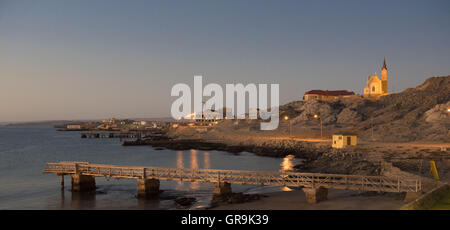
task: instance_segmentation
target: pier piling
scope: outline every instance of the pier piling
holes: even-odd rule
[[[61,186],[61,190],[64,190],[64,175],[61,175],[61,181],[60,182]]]
[[[96,177],[92,176],[77,174],[71,174],[72,190],[73,191],[80,192],[95,191],[96,187],[95,182],[95,178]]]
[[[223,196],[226,195],[230,195],[232,193],[231,184],[226,182],[218,182],[215,187],[213,193],[215,195]]]
[[[309,203],[313,203],[311,204],[317,203],[324,200],[327,200],[328,190],[329,189],[322,187],[318,187],[320,188],[304,188],[302,189],[305,194],[306,198],[306,201]]]
[[[141,197],[145,197],[155,195],[159,194],[160,182],[158,179],[151,179],[143,178],[139,178],[138,180],[137,178],[138,184],[138,196]]]

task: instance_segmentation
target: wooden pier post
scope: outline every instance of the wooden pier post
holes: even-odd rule
[[[64,175],[63,174],[59,177],[61,178],[61,183],[60,181],[61,185],[61,190],[64,190]]]

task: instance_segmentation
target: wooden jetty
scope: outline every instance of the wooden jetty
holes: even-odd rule
[[[414,195],[418,195],[422,190],[421,179],[405,178],[392,178],[381,176],[368,176],[313,173],[285,172],[249,171],[227,170],[201,169],[170,168],[126,166],[93,164],[85,162],[61,162],[57,163],[46,163],[44,173],[54,173],[61,176],[63,185],[64,175],[70,175],[72,180],[72,191],[84,191],[95,190],[95,177],[120,178],[133,178],[138,180],[138,195],[142,196],[153,195],[159,193],[159,188],[160,180],[170,180],[200,182],[208,182],[217,184],[214,190],[214,195],[226,195],[231,193],[231,184],[246,184],[280,186],[301,187],[305,193],[308,202],[313,203],[326,199],[329,188],[351,190],[385,192],[394,192],[398,193],[405,192]]]

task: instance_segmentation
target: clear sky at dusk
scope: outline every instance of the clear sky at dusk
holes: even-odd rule
[[[166,117],[170,115],[171,102],[177,98],[170,97],[170,88],[177,83],[193,84],[193,75],[203,75],[207,83],[280,83],[280,104],[301,99],[305,91],[313,89],[345,89],[361,93],[368,75],[379,72],[385,56],[389,72],[389,90],[397,92],[420,84],[429,76],[450,75],[450,0],[411,1],[268,1],[91,1],[23,1],[19,0],[9,1],[0,0],[0,122],[61,119],[94,119],[114,117]]]

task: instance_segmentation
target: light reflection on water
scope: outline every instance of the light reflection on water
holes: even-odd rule
[[[283,172],[290,172],[294,171],[294,166],[302,163],[301,159],[296,159],[294,155],[287,155],[287,156],[283,158],[282,162],[280,164],[281,168],[280,171]],[[292,191],[292,189],[286,186],[285,186],[281,188],[283,192],[284,191]]]
[[[294,155],[286,155],[288,156],[284,157],[280,165],[281,166],[281,170],[279,171],[293,171],[294,164],[293,163],[293,159],[295,158]]]
[[[197,150],[193,150],[192,148],[191,153],[191,169],[196,169],[198,168],[197,155]],[[197,190],[199,187],[198,183],[200,182],[193,181],[191,182],[190,183],[191,189],[193,190]]]
[[[209,152],[205,152],[203,153],[204,155],[204,167],[202,168],[209,169],[210,169],[210,161]]]
[[[175,206],[173,199],[165,199],[169,197],[189,196],[197,198],[196,206],[207,206],[211,200],[214,184],[210,183],[171,181],[161,181],[161,198],[152,200],[136,199],[136,179],[116,179],[96,178],[97,194],[79,194],[70,192],[70,178],[66,176],[66,187],[61,192],[58,176],[41,173],[46,162],[69,161],[82,161],[103,164],[151,166],[177,168],[199,168],[266,171],[291,170],[297,159],[289,156],[283,159],[266,157],[260,157],[250,153],[242,153],[238,155],[219,151],[210,151],[190,150],[186,151],[156,150],[149,146],[133,146],[127,147],[121,146],[119,139],[81,139],[79,132],[59,132],[49,126],[24,126],[4,127],[0,126],[0,135],[3,143],[0,147],[0,209],[174,209],[179,207]],[[233,192],[248,192],[252,193],[272,188],[250,185],[232,185]]]
[[[183,161],[183,152],[181,151],[177,151],[177,168],[183,169],[184,168]],[[176,188],[177,190],[181,189],[181,188],[183,184],[183,182],[181,181],[177,181],[177,185]]]

